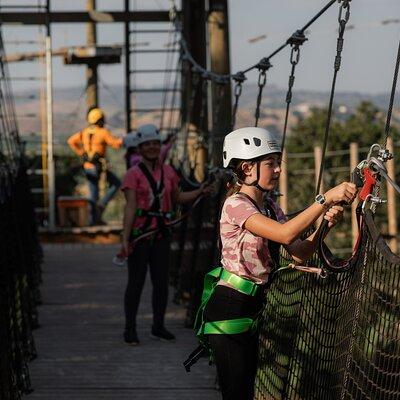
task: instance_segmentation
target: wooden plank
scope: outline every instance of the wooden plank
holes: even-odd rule
[[[45,244],[44,284],[42,289],[43,304],[39,309],[41,328],[34,332],[39,358],[29,365],[34,393],[28,397],[35,400],[94,399],[127,399],[144,400],[148,399],[181,400],[194,399],[215,400],[220,398],[220,394],[214,389],[215,369],[204,359],[194,366],[190,374],[185,373],[182,363],[186,357],[197,345],[192,330],[183,327],[185,312],[182,307],[170,303],[167,312],[166,325],[177,337],[176,343],[168,343],[152,340],[149,335],[152,320],[151,303],[151,286],[148,279],[143,294],[138,316],[138,334],[142,344],[136,347],[126,346],[122,340],[124,321],[122,303],[126,280],[126,270],[112,265],[111,260],[119,246]]]

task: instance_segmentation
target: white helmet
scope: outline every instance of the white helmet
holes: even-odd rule
[[[161,141],[161,136],[159,131],[155,125],[151,124],[147,124],[140,126],[137,131],[137,145],[139,145],[145,142],[154,140]]]
[[[129,132],[123,139],[123,146],[127,149],[135,147],[137,147],[138,143],[138,141],[137,134],[134,132]]]
[[[224,168],[229,167],[234,159],[245,160],[249,160],[263,156],[268,154],[281,152],[281,147],[279,138],[267,130],[262,128],[254,127],[246,127],[234,131],[225,136],[223,147],[223,164]]]

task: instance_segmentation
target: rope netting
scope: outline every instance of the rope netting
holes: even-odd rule
[[[32,329],[38,326],[37,305],[40,299],[39,287],[41,255],[30,192],[20,144],[7,68],[4,62],[4,47],[0,31],[0,217],[0,355],[0,399],[5,400],[19,400],[23,394],[29,393],[31,389],[27,362],[35,358],[36,354],[32,333]]]
[[[365,234],[361,245],[362,251],[359,261],[351,270],[338,274],[332,274],[323,279],[317,275],[288,269],[278,272],[267,293],[263,323],[261,327],[258,371],[255,386],[257,399],[398,399],[400,395],[400,342],[399,303],[400,258],[392,253],[380,235],[370,211],[366,211]],[[281,265],[289,264],[289,258],[286,252],[281,253]],[[308,265],[321,267],[321,262],[315,255]]]

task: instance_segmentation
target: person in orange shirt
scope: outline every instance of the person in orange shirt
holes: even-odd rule
[[[75,154],[82,158],[84,171],[89,184],[91,210],[90,221],[91,225],[102,223],[101,216],[105,209],[108,203],[117,192],[121,183],[117,176],[106,168],[106,150],[108,145],[118,150],[122,145],[122,139],[114,136],[110,131],[104,128],[105,118],[103,111],[99,108],[93,108],[88,111],[87,119],[89,126],[74,134],[68,139],[68,143]],[[99,200],[99,181],[101,172],[105,167],[107,182],[109,186],[103,198]]]

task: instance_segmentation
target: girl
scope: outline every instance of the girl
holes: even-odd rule
[[[172,218],[173,204],[191,202],[201,194],[211,192],[211,187],[203,185],[198,189],[188,192],[181,193],[178,189],[179,178],[171,166],[163,164],[160,159],[161,143],[160,133],[154,125],[149,124],[139,127],[137,134],[137,146],[142,161],[137,165],[130,168],[127,172],[122,185],[126,200],[123,224],[123,245],[125,253],[129,254],[129,242],[133,239],[149,229],[158,228],[158,233],[151,238],[138,241],[128,259],[128,283],[126,288],[124,305],[126,321],[124,335],[124,339],[127,344],[135,345],[139,343],[136,328],[136,316],[147,271],[148,263],[153,287],[152,299],[153,313],[153,325],[150,334],[155,338],[171,341],[175,339],[174,335],[165,328],[164,319],[168,296],[168,277],[170,246],[170,238],[165,223]]]
[[[223,400],[247,400],[253,398],[253,388],[257,363],[257,335],[252,333],[251,324],[260,312],[263,304],[263,290],[278,254],[279,245],[284,245],[296,262],[302,262],[310,257],[316,249],[316,237],[314,233],[302,242],[298,237],[306,230],[323,214],[330,227],[334,226],[342,214],[343,208],[337,204],[342,202],[351,203],[356,195],[355,185],[345,182],[316,197],[316,201],[304,211],[289,221],[276,203],[270,199],[266,200],[264,194],[274,189],[278,182],[281,170],[281,149],[277,138],[265,129],[250,127],[236,130],[227,135],[224,140],[223,159],[224,166],[232,169],[237,181],[232,193],[224,202],[220,222],[220,231],[222,246],[221,263],[223,268],[216,286],[204,310],[205,334],[209,333],[208,338],[215,359]],[[231,333],[227,327],[232,320],[244,325],[240,328],[231,324]],[[267,206],[264,212],[265,200]]]

